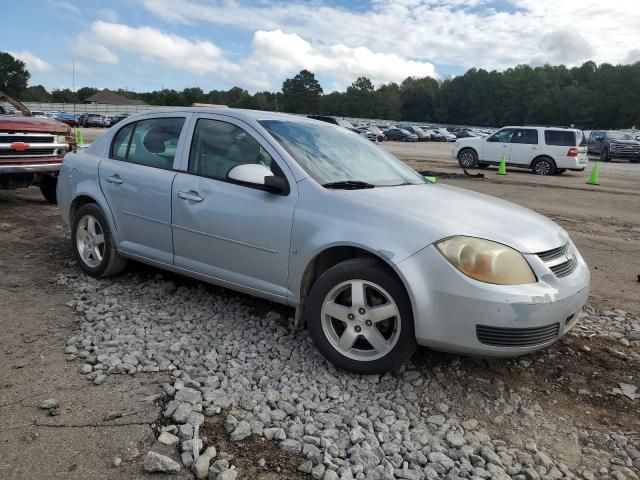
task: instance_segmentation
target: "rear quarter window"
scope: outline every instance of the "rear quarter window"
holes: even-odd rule
[[[567,146],[574,147],[578,145],[575,132],[571,131],[561,131],[545,130],[545,141],[546,145],[557,146]]]

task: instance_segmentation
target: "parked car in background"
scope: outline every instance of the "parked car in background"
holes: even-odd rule
[[[86,127],[96,127],[100,128],[104,127],[104,122],[103,117],[101,114],[91,113],[92,114],[87,114],[84,120],[83,126]]]
[[[632,134],[620,131],[613,131],[593,130],[587,143],[589,153],[600,156],[601,161],[607,162],[613,159],[627,159],[633,163],[640,163],[640,142]]]
[[[418,136],[404,129],[395,127],[385,130],[384,133],[385,137],[389,140],[396,141],[402,141],[406,142],[409,141],[413,142],[418,141]]]
[[[45,112],[43,111],[31,111],[31,116],[35,118],[47,118],[47,116]]]
[[[460,139],[456,141],[452,154],[463,168],[485,167],[499,164],[504,156],[507,165],[516,167],[529,168],[538,175],[552,175],[569,170],[580,171],[584,170],[588,162],[587,149],[582,130],[554,127],[532,127],[510,126],[503,128],[491,136],[486,138],[477,137]]]
[[[454,133],[457,139],[458,138],[467,138],[476,137],[480,136],[470,129],[465,129],[467,130],[460,130]]]
[[[89,113],[85,112],[78,115],[78,126],[85,127],[86,127],[86,120],[88,117]]]
[[[434,129],[430,132],[433,140],[436,141],[449,142],[453,142],[457,139],[456,135],[452,133],[445,129]]]
[[[76,127],[80,126],[79,114],[67,113],[62,113],[55,119],[58,121],[66,124],[72,127]]]
[[[21,115],[0,115],[0,189],[11,189],[38,186],[46,200],[50,203],[56,203],[56,191],[57,175],[63,160],[64,155],[75,146],[75,140],[71,135],[71,130],[69,126],[42,116],[35,118],[23,104],[0,92],[0,102],[8,102],[16,109],[21,112]],[[0,114],[5,113],[4,108],[0,105]]]
[[[311,119],[317,120],[336,125],[346,128],[356,133],[361,133],[355,126],[348,121],[344,119],[336,117],[320,115],[308,115],[307,117]]]
[[[418,137],[418,141],[431,141],[431,135],[418,126],[411,125],[407,124],[398,125],[398,128],[404,129]]]
[[[111,118],[110,124],[111,126],[114,125],[127,118],[131,115],[127,113],[121,113],[123,114],[116,115],[112,117]]]
[[[384,133],[381,129],[374,125],[370,125],[365,127],[364,134],[369,140],[374,141],[380,142],[385,141],[386,137]]]
[[[67,155],[61,171],[58,194],[61,216],[70,227],[72,249],[79,265],[89,276],[104,277],[121,273],[128,258],[295,307],[295,326],[306,326],[317,349],[336,367],[364,374],[375,374],[398,369],[413,353],[417,344],[459,353],[486,356],[517,356],[543,348],[560,339],[575,326],[589,293],[590,277],[587,265],[564,229],[541,215],[502,200],[446,185],[432,184],[389,153],[338,127],[302,117],[261,111],[173,108],[132,116],[82,151]]]

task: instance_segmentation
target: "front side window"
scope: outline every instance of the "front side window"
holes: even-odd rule
[[[534,129],[517,129],[514,133],[511,140],[512,143],[529,144],[533,144],[538,145],[538,131]]]
[[[117,132],[112,143],[111,157],[116,159],[147,166],[168,170],[172,168],[178,142],[185,118],[159,118],[139,121],[128,125]]]
[[[545,144],[553,146],[564,146],[575,147],[578,143],[576,139],[576,134],[572,131],[545,130]]]
[[[249,134],[241,128],[231,123],[208,119],[199,119],[196,125],[191,146],[188,171],[193,174],[220,180],[227,180],[227,175],[233,167],[244,164],[263,164],[277,174],[277,166],[268,152]]]
[[[411,184],[424,184],[425,180],[418,174],[392,155],[361,136],[340,128],[327,125],[286,120],[263,120],[259,122],[309,175],[320,184],[324,185],[329,183],[355,181],[366,182],[375,186],[389,186]]]
[[[510,143],[515,129],[502,129],[486,140],[490,142]]]

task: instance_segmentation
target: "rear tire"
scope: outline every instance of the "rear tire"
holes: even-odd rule
[[[337,368],[361,374],[378,374],[396,369],[411,357],[417,346],[414,330],[414,322],[410,300],[401,282],[375,259],[355,258],[340,263],[325,271],[311,288],[305,313],[307,328],[318,350]]]
[[[101,278],[115,275],[119,273],[125,268],[127,260],[118,253],[107,220],[98,205],[91,203],[80,207],[73,218],[71,236],[72,248],[76,259],[83,270],[91,276]]]
[[[552,158],[546,157],[540,157],[533,162],[532,166],[532,170],[535,174],[544,176],[555,175],[557,168]]]

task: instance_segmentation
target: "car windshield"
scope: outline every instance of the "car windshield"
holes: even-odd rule
[[[329,125],[302,122],[273,120],[264,120],[259,122],[287,151],[308,174],[322,185],[330,183],[352,181],[365,182],[374,186],[388,186],[426,183],[424,178],[393,156],[357,134]]]
[[[630,134],[623,132],[615,131],[611,131],[606,134],[608,138],[618,140],[632,140],[634,139]]]
[[[413,132],[417,134],[425,134],[424,130],[422,128],[413,126]]]

